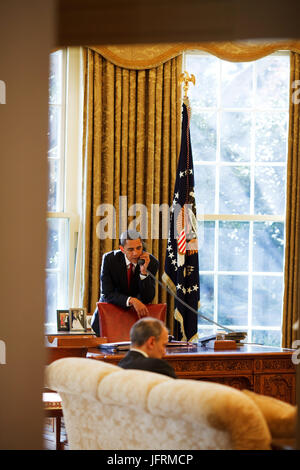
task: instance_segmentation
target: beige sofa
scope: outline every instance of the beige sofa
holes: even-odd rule
[[[223,385],[202,381],[172,379],[159,374],[136,370],[125,370],[107,363],[83,358],[66,358],[55,361],[46,368],[45,385],[49,388],[58,392],[61,396],[65,423],[70,449],[141,450],[248,449],[270,449],[271,435],[268,420],[272,414],[265,416],[255,396]],[[283,403],[290,412],[296,408]]]

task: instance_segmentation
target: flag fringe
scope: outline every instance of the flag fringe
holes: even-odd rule
[[[183,318],[181,314],[177,308],[175,310],[174,317],[180,324],[180,328],[182,335],[182,341],[185,341],[194,342],[198,341],[198,333],[196,333],[193,337],[188,340],[185,333],[184,327],[184,323]]]
[[[185,334],[183,318],[181,314],[177,308],[175,308],[174,317],[180,324],[180,328],[182,335],[182,339],[183,341],[187,341],[186,334]]]
[[[176,308],[174,313],[174,317],[180,324],[180,328],[182,335],[182,340],[187,342],[187,339],[184,328],[184,323],[183,318],[181,314],[177,308]],[[165,271],[162,276],[163,281],[171,291],[175,294],[177,293],[175,284],[173,282],[169,276],[168,276]],[[188,341],[192,342],[198,340],[198,331],[193,337],[188,340]],[[200,300],[198,303],[198,310],[200,307]]]
[[[162,276],[162,280],[173,293],[176,294],[176,287],[171,278],[164,272]]]

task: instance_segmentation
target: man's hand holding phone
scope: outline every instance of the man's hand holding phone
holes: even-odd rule
[[[143,251],[140,257],[139,258],[138,264],[140,265],[140,274],[145,275],[147,275],[147,268],[149,264],[150,260],[150,258],[149,253]],[[142,265],[141,260],[145,261],[144,262]]]

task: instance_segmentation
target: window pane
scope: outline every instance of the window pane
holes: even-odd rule
[[[265,345],[276,347],[280,347],[281,345],[281,333],[280,331],[270,330],[253,330],[252,333],[252,342]]]
[[[219,271],[248,271],[249,234],[249,223],[235,222],[220,222],[219,227]]]
[[[214,316],[214,275],[200,275],[200,286],[201,300],[200,313],[209,319],[213,320]],[[198,324],[206,326],[210,325],[206,320],[199,317]]]
[[[265,276],[267,277],[259,276],[253,276],[253,325],[262,326],[280,326],[281,322],[281,317],[283,293],[283,280],[281,276]]]
[[[199,338],[203,337],[202,338],[209,335],[215,334],[216,330],[216,329],[214,326],[214,325],[209,326],[208,322],[206,322],[206,325],[198,323],[198,336]]]
[[[265,344],[279,343],[282,310],[285,233],[285,221],[265,221],[262,216],[274,216],[274,220],[285,217],[287,144],[289,117],[290,60],[289,53],[276,53],[257,61],[236,63],[209,56],[205,60],[202,53],[187,55],[187,69],[191,73],[196,72],[196,86],[189,86],[189,94],[192,111],[191,120],[191,137],[195,174],[195,193],[198,217],[200,284],[200,300],[204,315],[205,310],[221,324],[248,332],[250,341],[261,338]],[[214,331],[216,327],[199,320],[199,331],[201,335]],[[241,215],[241,222],[230,221],[230,215]]]
[[[280,113],[272,111],[274,112],[264,112],[256,113],[255,140],[256,147],[255,148],[255,157],[256,161],[269,162],[285,162],[287,157],[287,130],[288,118],[287,113]]]
[[[69,226],[68,219],[56,218],[47,218],[48,232],[48,247],[46,264],[47,278],[46,284],[47,298],[47,306],[46,319],[47,323],[56,322],[56,308],[68,308],[68,255],[69,233]]]
[[[289,90],[289,54],[277,56],[273,55],[261,59],[256,62],[257,71],[256,88],[256,106],[264,108],[268,106],[274,108],[288,108]]]
[[[50,54],[49,94],[48,130],[48,151],[49,175],[48,212],[55,212],[63,211],[64,199],[64,160],[63,137],[64,127],[62,122],[64,105],[63,101],[64,92],[63,83],[63,66],[65,62],[63,59],[64,55],[62,50]]]
[[[216,112],[195,112],[193,109],[193,116],[191,122],[191,140],[193,156],[193,161],[216,161],[216,141],[217,143],[216,134]]]
[[[47,257],[46,268],[57,269],[59,268],[60,261],[59,257],[62,255],[59,252],[59,231],[60,233],[59,227],[61,220],[53,218],[47,220],[48,230],[48,244]]]
[[[200,165],[194,164],[195,185],[197,185],[196,198],[197,212],[199,216],[201,212],[202,213],[211,214],[215,212],[215,173],[216,171],[214,166]]]
[[[256,214],[277,215],[284,215],[285,211],[285,168],[283,167],[263,166],[265,167],[256,167],[255,172],[255,194],[254,205]]]
[[[196,81],[196,86],[192,85],[189,88],[189,96],[193,111],[196,111],[198,107],[212,107],[217,105],[217,94],[218,74],[219,66],[217,57],[211,56],[187,55],[186,66],[186,70],[190,71],[194,74]],[[198,90],[202,90],[200,94]]]
[[[61,108],[50,106],[49,109],[49,142],[48,153],[49,175],[48,200],[48,211],[58,211],[62,210],[63,201],[59,193],[59,189],[61,178],[60,171],[61,167],[60,154],[61,140],[60,136],[61,122]]]
[[[252,83],[253,72],[252,70],[253,66],[251,62],[246,63],[236,62],[221,61],[221,102],[223,107],[249,107],[252,103],[253,84]]]
[[[50,64],[49,87],[49,103],[54,104],[62,104],[62,51],[57,51],[57,52],[50,54]]]
[[[47,220],[48,232],[48,246],[46,264],[46,324],[52,323],[56,326],[56,309],[61,308],[68,308],[68,267],[69,259],[68,255],[69,251],[69,219],[54,217],[54,212],[60,212],[64,210],[64,150],[63,146],[64,140],[64,126],[63,124],[65,104],[65,98],[64,71],[66,64],[66,54],[61,50],[50,54],[49,88],[48,138],[48,199],[47,208],[50,216]]]
[[[60,147],[60,141],[61,119],[61,107],[49,106],[49,130],[48,157],[60,157],[59,151]]]
[[[58,284],[59,286],[58,279],[58,272],[47,272],[46,275],[46,323],[52,323],[56,324],[56,318],[57,300]]]
[[[60,167],[59,164],[59,160],[49,159],[48,162],[48,179],[49,183],[48,194],[48,204],[47,202],[48,211],[54,211],[54,212],[59,210],[58,205],[58,191],[59,171]]]
[[[253,271],[260,272],[283,272],[284,250],[284,223],[266,222],[255,222],[253,225]]]
[[[221,160],[228,161],[237,162],[250,160],[251,138],[251,115],[247,112],[223,112],[221,116],[221,138],[220,142],[221,148]]]
[[[241,214],[250,212],[250,171],[248,166],[231,166],[229,167],[220,167],[220,214]]]
[[[198,222],[198,226],[199,254],[199,267],[200,271],[210,271],[214,270],[214,249],[215,227],[215,222]]]
[[[56,269],[63,267],[67,264],[66,248],[68,245],[69,229],[68,225],[69,225],[67,218],[47,218],[48,234],[48,242],[47,261],[46,266],[47,268]]]
[[[248,321],[248,276],[234,275],[219,275],[218,278],[219,283],[218,288],[218,322],[225,326],[233,324],[236,325],[247,325]]]

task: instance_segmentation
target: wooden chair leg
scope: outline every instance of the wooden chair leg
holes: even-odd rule
[[[62,417],[58,416],[56,418],[56,450],[60,450],[62,449],[61,436],[61,418]]]

